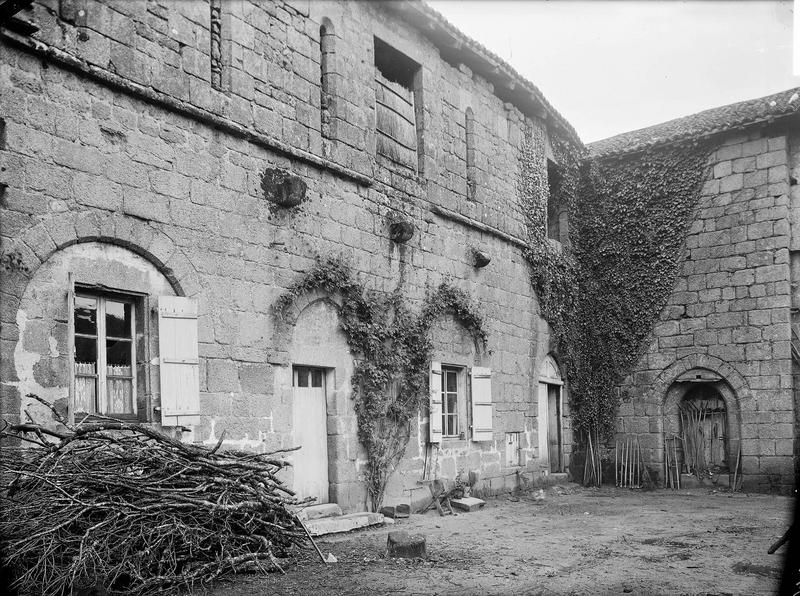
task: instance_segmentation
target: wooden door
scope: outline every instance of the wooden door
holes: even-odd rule
[[[563,450],[561,404],[561,395],[560,386],[556,385],[547,385],[548,389],[548,437],[549,449],[550,471],[554,473],[563,472]]]
[[[540,465],[544,470],[550,470],[548,415],[548,385],[545,383],[539,383],[538,388],[538,437]]]
[[[302,446],[293,456],[294,488],[299,498],[316,497],[318,503],[328,503],[327,409],[326,404],[325,371],[319,368],[303,367],[295,367],[293,371],[293,412],[294,446]]]

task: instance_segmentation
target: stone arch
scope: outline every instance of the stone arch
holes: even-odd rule
[[[15,254],[19,256],[20,266],[5,279],[4,291],[19,299],[36,270],[55,252],[71,245],[83,242],[102,242],[121,246],[147,259],[168,279],[178,295],[195,296],[200,290],[198,275],[193,265],[168,235],[140,219],[113,212],[82,211],[63,214],[55,214],[32,227],[17,238],[3,241],[2,254],[6,255]]]
[[[94,241],[73,243],[54,252],[33,273],[20,300],[16,318],[18,337],[11,354],[9,349],[4,354],[11,368],[4,378],[6,385],[16,387],[19,396],[33,393],[66,410],[69,404],[68,398],[71,360],[69,354],[71,330],[68,324],[70,307],[68,300],[69,276],[74,273],[77,291],[94,295],[97,288],[103,289],[100,293],[108,297],[107,288],[126,296],[129,303],[135,305],[131,312],[137,329],[134,342],[137,364],[129,363],[136,380],[131,393],[137,397],[136,411],[149,420],[153,384],[155,372],[151,367],[149,355],[158,353],[159,332],[149,307],[155,297],[175,295],[175,289],[167,278],[148,260],[128,249],[115,244]]]
[[[740,400],[750,397],[749,385],[744,377],[731,365],[716,357],[705,354],[693,354],[678,360],[661,372],[656,378],[646,398],[657,403],[663,404],[664,397],[669,386],[681,375],[694,368],[705,369],[715,372],[726,380],[726,381],[735,392]]]
[[[750,390],[747,381],[734,367],[718,358],[704,354],[690,355],[675,362],[658,376],[650,393],[650,398],[659,406],[658,426],[662,440],[669,435],[678,433],[680,428],[678,408],[684,398],[699,384],[705,385],[721,397],[725,405],[727,416],[727,431],[728,449],[732,449],[740,444],[742,433],[742,401],[749,398]],[[731,455],[729,451],[728,456],[729,462]]]
[[[550,380],[558,382],[563,382],[564,378],[561,372],[561,368],[559,365],[554,353],[551,352],[546,355],[539,368],[539,378],[545,380]]]
[[[480,365],[485,355],[480,342],[475,336],[463,323],[456,314],[448,310],[432,320],[429,333],[434,345],[434,360],[438,360],[465,365]]]

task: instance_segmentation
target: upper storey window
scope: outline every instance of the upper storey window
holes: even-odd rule
[[[400,52],[376,37],[374,41],[375,69],[377,153],[397,163],[417,171],[419,164],[419,117],[421,106],[419,87],[420,65]]]
[[[548,159],[547,164],[548,186],[547,217],[547,237],[563,244],[568,243],[568,211],[566,205],[562,204],[562,199],[561,186],[563,177],[557,164]]]

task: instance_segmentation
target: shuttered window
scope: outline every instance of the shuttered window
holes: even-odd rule
[[[430,371],[429,421],[429,442],[434,443],[441,443],[443,433],[442,422],[442,394],[441,390],[442,382],[442,367],[440,362],[431,362]]]
[[[472,367],[471,373],[472,415],[472,441],[493,441],[493,422],[491,376],[491,369],[483,367]]]
[[[461,439],[470,438],[474,441],[493,441],[493,417],[491,379],[491,369],[484,367],[473,367],[469,372],[469,381],[471,400],[471,436],[467,437],[467,394],[465,386],[466,368],[447,366],[435,361],[430,364],[429,427],[429,443],[441,443],[443,439]]]
[[[183,297],[161,296],[159,300],[158,308],[159,322],[159,351],[162,424],[166,426],[181,426],[198,424],[200,415],[199,392],[198,328],[197,323],[198,309],[197,300]]]

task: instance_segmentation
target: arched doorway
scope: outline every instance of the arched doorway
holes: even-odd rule
[[[549,473],[564,473],[568,466],[569,446],[565,407],[564,390],[564,383],[558,365],[552,356],[548,355],[541,365],[538,388],[538,422],[539,452],[541,467]]]
[[[703,478],[712,478],[717,482],[724,481],[724,476],[733,473],[741,443],[741,416],[738,395],[732,384],[715,370],[695,366],[675,377],[665,394],[663,412],[663,432],[665,455],[671,469],[680,468],[681,472]]]

